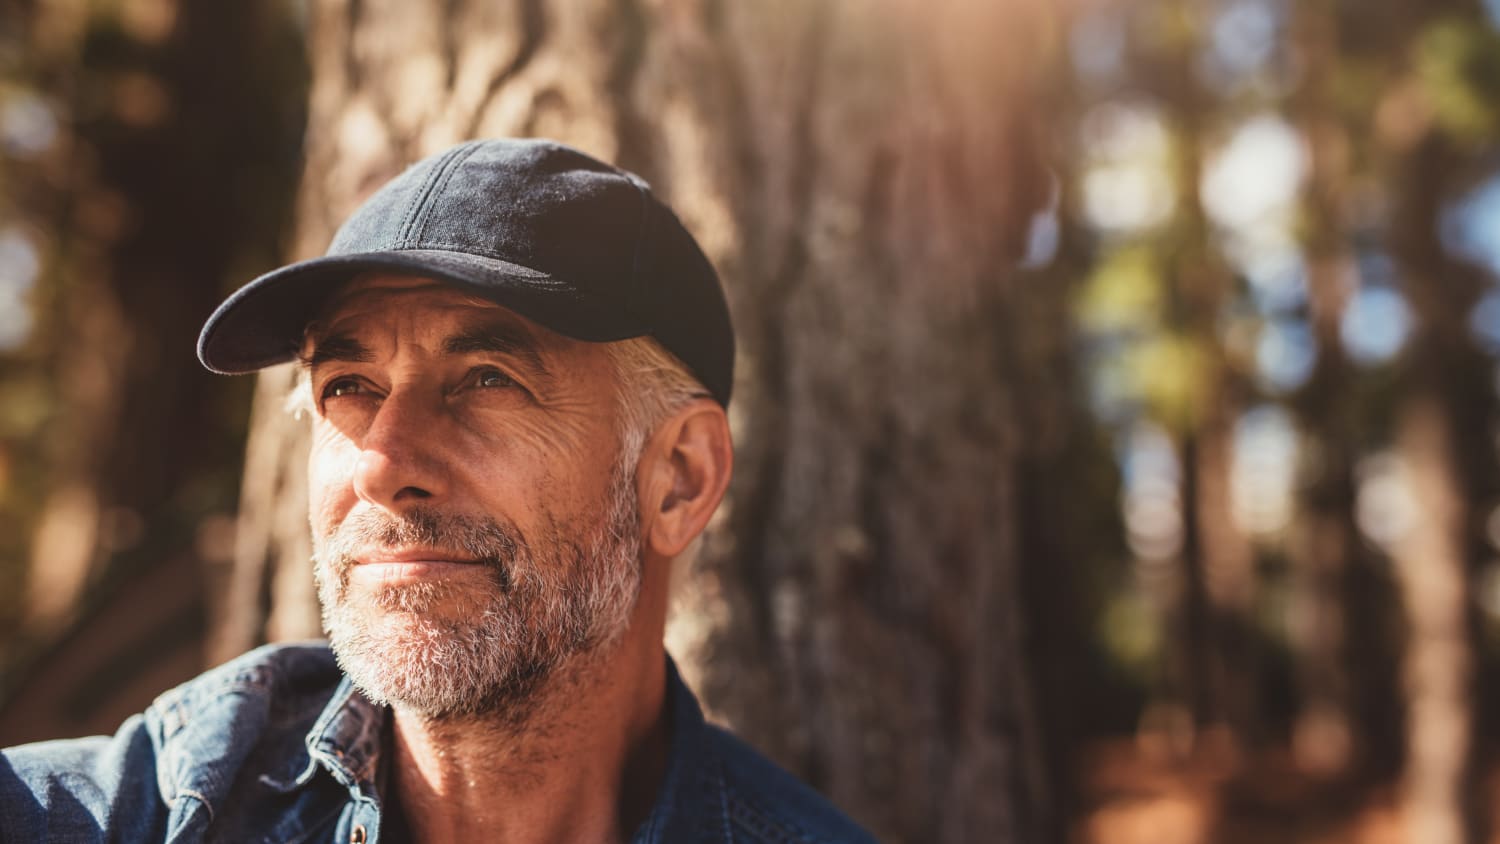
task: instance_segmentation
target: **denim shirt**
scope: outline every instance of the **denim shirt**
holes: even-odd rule
[[[383,807],[377,783],[388,710],[369,703],[339,671],[326,644],[264,646],[162,695],[144,713],[129,718],[114,736],[37,743],[0,751],[0,842],[168,841],[173,842],[379,842]],[[654,805],[631,841],[641,844],[660,842],[866,842],[874,840],[816,793],[723,730],[704,721],[699,706],[668,657],[668,697],[673,723],[669,764]]]

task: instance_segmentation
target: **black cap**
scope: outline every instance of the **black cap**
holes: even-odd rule
[[[510,309],[562,335],[596,343],[650,335],[682,361],[721,404],[728,406],[733,378],[734,340],[726,302],[715,271],[685,227],[639,177],[554,141],[509,139],[468,142],[413,165],[370,197],[340,228],[325,256],[293,264],[260,276],[230,296],[205,323],[198,344],[199,358],[208,369],[225,374],[247,373],[295,358],[306,328],[335,290],[358,274],[374,271],[419,275],[447,282]]]

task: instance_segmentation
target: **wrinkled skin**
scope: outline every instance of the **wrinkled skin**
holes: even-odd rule
[[[319,588],[326,627],[342,666],[368,696],[430,718],[495,713],[516,722],[528,717],[538,691],[575,657],[612,642],[625,625],[639,589],[639,533],[631,469],[618,453],[612,371],[599,346],[565,339],[499,307],[431,281],[383,277],[360,282],[342,293],[308,334],[310,389],[315,410],[310,485]]]

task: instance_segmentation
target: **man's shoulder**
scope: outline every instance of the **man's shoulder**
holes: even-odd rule
[[[725,788],[727,821],[736,828],[730,840],[819,843],[846,842],[874,842],[874,838],[823,796],[731,733],[711,724],[705,724],[708,742],[721,762]]]
[[[165,737],[169,738],[190,724],[225,717],[236,720],[262,713],[267,725],[277,725],[292,721],[310,721],[323,707],[342,677],[331,651],[325,641],[262,646],[214,668],[160,695],[152,704],[148,714],[160,719]]]
[[[306,764],[305,739],[343,678],[326,643],[265,645],[215,668],[159,696],[145,714],[156,740],[164,794],[174,788],[202,791],[211,784],[221,791],[252,758],[257,768],[269,768],[276,774],[292,777]]]
[[[144,713],[129,718],[114,736],[41,742],[0,750],[0,815],[9,827],[48,836],[88,840],[123,832],[140,833],[149,838],[164,828],[165,810],[185,794],[203,800],[202,784],[231,780],[246,756],[273,743],[283,752],[296,748],[339,682],[340,674],[326,644],[263,646],[161,694]]]
[[[139,732],[149,737],[157,754],[168,751],[180,740],[202,744],[229,730],[262,733],[265,729],[305,722],[309,724],[326,703],[342,676],[326,642],[266,645],[205,672],[159,695],[144,712],[127,720],[115,738]],[[97,736],[88,738],[45,741],[3,750],[7,756],[41,760],[54,757],[64,765],[95,749],[104,747],[109,737]]]

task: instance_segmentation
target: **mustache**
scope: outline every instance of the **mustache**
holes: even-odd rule
[[[328,538],[322,553],[341,581],[347,582],[348,570],[356,563],[356,553],[371,548],[419,547],[445,552],[454,552],[490,569],[502,591],[509,592],[512,586],[514,561],[529,550],[518,529],[487,517],[474,517],[442,513],[434,509],[417,507],[398,515],[376,510],[367,510],[349,515],[334,535]]]

